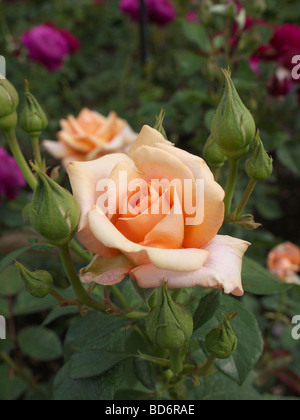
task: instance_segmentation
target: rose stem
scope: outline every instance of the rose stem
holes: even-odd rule
[[[232,202],[238,176],[239,160],[231,160],[233,159],[229,160],[229,173],[225,190],[225,201],[224,199],[225,207],[225,217],[229,216],[231,212]]]
[[[32,190],[34,191],[36,187],[37,183],[37,182],[25,159],[23,154],[19,146],[19,145],[18,141],[16,137],[15,130],[9,130],[6,134],[11,151],[20,169]]]

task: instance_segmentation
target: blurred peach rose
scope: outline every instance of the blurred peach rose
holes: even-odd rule
[[[73,161],[90,161],[109,153],[120,152],[126,153],[132,143],[136,140],[137,136],[125,120],[119,118],[115,112],[111,112],[107,118],[97,112],[84,108],[76,119],[71,115],[65,120],[60,120],[62,130],[58,132],[58,142],[45,140],[43,143],[44,148],[53,156],[57,159],[63,160],[64,166]]]
[[[283,281],[290,283],[300,283],[300,279],[297,274],[300,270],[300,248],[289,241],[276,247],[269,253],[267,262],[268,264],[269,271],[280,278]]]
[[[81,272],[81,278],[84,283],[114,284],[120,282],[128,273],[143,288],[161,287],[164,281],[168,282],[168,288],[187,288],[197,286],[216,288],[223,288],[227,294],[243,295],[241,276],[242,258],[250,243],[232,237],[216,235],[224,221],[224,191],[215,181],[212,173],[203,159],[176,148],[157,131],[145,125],[128,154],[111,154],[91,162],[75,162],[70,164],[67,169],[75,196],[81,208],[81,218],[78,234],[78,238],[85,247],[97,255],[91,264]],[[187,203],[198,203],[199,196],[204,212],[201,218],[194,208],[194,213]],[[158,183],[164,179],[171,183],[172,187],[161,188]],[[117,197],[111,201],[115,206],[107,206],[106,198]],[[125,178],[138,188],[128,188]],[[153,202],[159,208],[158,212],[153,211]],[[202,196],[198,185],[204,185]],[[109,186],[104,194],[103,185]]]

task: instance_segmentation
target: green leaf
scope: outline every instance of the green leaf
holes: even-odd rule
[[[103,350],[91,350],[81,353],[77,353],[72,356],[70,362],[68,372],[68,376],[73,379],[86,379],[98,376],[106,372],[119,363],[131,357],[128,353],[117,353],[107,352]]]
[[[152,391],[156,391],[156,386],[155,373],[153,367],[153,365],[146,361],[142,360],[135,359],[133,362],[133,366],[134,372],[137,378],[141,383],[143,385],[148,389]]]
[[[292,286],[281,281],[258,263],[255,261],[247,257],[244,257],[243,264],[242,276],[244,291],[252,293],[258,295],[266,295],[284,292]]]
[[[112,400],[116,390],[120,385],[122,381],[123,366],[120,364],[111,369],[101,376],[87,379],[72,379],[68,374],[71,362],[70,360],[61,370],[56,377],[54,383],[54,398],[58,401],[63,401],[67,400],[72,401],[97,401]]]
[[[63,317],[63,316],[72,315],[78,314],[78,308],[75,306],[68,306],[64,307],[60,307],[54,308],[44,321],[42,325],[44,327],[50,324],[57,319]]]
[[[0,295],[7,296],[13,296],[17,294],[24,286],[24,285],[19,275],[17,268],[13,266],[10,266],[5,268],[0,275]]]
[[[57,359],[61,357],[63,353],[62,346],[60,340],[56,334],[51,330],[43,328],[37,327],[29,327],[24,329],[19,333],[17,338],[18,344],[20,348],[25,354],[34,359],[40,361],[52,361]]]
[[[15,400],[19,398],[23,394],[24,394],[28,387],[28,384],[21,378],[17,375],[11,371],[11,369],[7,366],[2,365],[0,368],[0,400],[5,401]]]
[[[144,289],[139,287],[137,282],[131,279],[132,285],[136,293],[143,302],[147,304],[149,300],[155,291],[156,289],[153,288],[149,289]]]
[[[280,147],[277,151],[277,155],[280,162],[288,169],[295,174],[295,175],[300,176],[300,146],[299,142],[289,142]]]
[[[194,315],[194,331],[197,331],[201,327],[207,323],[214,315],[220,306],[221,304],[221,300],[222,292],[219,290],[215,290],[205,295],[205,296],[201,299],[197,308]]]
[[[231,379],[235,381],[239,384],[243,384],[252,370],[256,365],[263,352],[263,340],[255,316],[241,303],[236,299],[229,296],[223,296],[222,301],[221,313],[227,313],[231,312],[239,314],[231,323],[232,327],[238,338],[238,346],[236,351],[232,357],[226,360],[219,360],[215,363],[219,370]],[[221,314],[219,316],[221,319]]]
[[[123,352],[127,333],[126,328],[129,324],[129,321],[106,315],[95,311],[91,311],[84,317],[78,317],[71,326],[67,334],[65,342],[65,356],[68,360],[73,354],[90,350],[95,350],[106,349],[107,351],[118,352]]]
[[[260,396],[253,386],[252,383],[253,379],[251,376],[247,382],[240,386],[221,373],[216,373],[205,378],[201,379],[200,384],[196,389],[196,396],[198,400],[205,401],[250,401],[261,400]]]
[[[15,304],[13,308],[13,312],[15,316],[27,315],[32,314],[53,308],[56,303],[53,297],[49,295],[43,299],[34,298],[25,290],[18,295]]]
[[[187,39],[192,42],[196,44],[204,53],[209,54],[211,51],[211,47],[210,40],[208,36],[205,28],[201,24],[191,23],[184,21],[182,25],[183,32]]]
[[[30,247],[25,247],[12,252],[3,258],[0,262],[0,273],[7,267],[17,258],[24,253],[30,249]]]

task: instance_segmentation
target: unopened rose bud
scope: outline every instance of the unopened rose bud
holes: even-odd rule
[[[46,115],[38,102],[35,98],[30,92],[28,86],[28,82],[26,82],[25,101],[25,105],[23,110],[21,114],[20,120],[21,126],[25,132],[29,134],[32,137],[39,137],[46,128],[48,124],[48,120]]]
[[[211,129],[214,140],[220,148],[222,152],[228,159],[235,160],[239,159],[247,153],[250,145],[255,135],[256,127],[255,122],[250,112],[243,103],[232,81],[230,72],[226,70],[223,70],[225,77],[226,84],[224,93],[218,108],[212,122],[212,127]]]
[[[1,78],[0,74],[0,129],[7,132],[16,128],[18,116],[16,111],[19,103],[19,97],[17,92],[14,87],[7,79]]]
[[[32,225],[36,230],[39,233],[50,243],[58,246],[67,244],[72,239],[79,221],[80,215],[80,209],[74,197],[67,191],[46,175],[40,169],[33,165],[33,167],[36,171],[37,175],[37,185],[29,211],[29,218]]]
[[[229,314],[226,318],[225,315],[223,321],[216,327],[206,336],[205,343],[208,352],[214,357],[218,359],[226,359],[232,356],[235,352],[237,348],[237,337],[232,328],[229,322],[236,316]]]
[[[267,180],[271,177],[273,170],[273,158],[269,156],[265,150],[262,140],[261,141],[259,130],[258,132],[255,141],[253,152],[247,160],[245,165],[245,169],[248,176],[253,180],[258,182],[259,181]]]
[[[149,337],[153,343],[155,345],[163,349],[176,350],[180,349],[190,340],[193,333],[193,318],[190,312],[185,307],[174,302],[168,292],[167,283],[165,283],[162,289],[161,296],[159,303],[152,311],[148,317],[146,326]]]
[[[215,142],[212,135],[210,135],[204,147],[203,152],[203,156],[205,160],[211,168],[215,169],[219,169],[223,167],[227,159],[224,155],[219,147]]]
[[[26,289],[28,293],[37,298],[43,298],[47,296],[51,291],[53,287],[53,279],[51,275],[46,271],[39,270],[32,272],[25,268],[21,263],[15,262],[19,272],[21,278],[25,284]]]

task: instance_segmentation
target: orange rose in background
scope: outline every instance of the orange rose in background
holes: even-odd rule
[[[88,268],[82,270],[82,281],[86,283],[113,284],[120,282],[128,273],[143,288],[161,287],[166,280],[169,288],[187,288],[197,286],[216,288],[223,288],[226,292],[239,296],[243,295],[241,276],[242,258],[250,244],[242,240],[217,234],[224,221],[224,191],[214,179],[213,175],[206,163],[200,158],[175,147],[157,131],[145,125],[128,154],[111,154],[91,162],[75,162],[70,164],[67,169],[75,196],[81,208],[81,220],[79,225],[78,238],[85,247],[97,255]],[[200,217],[187,203],[199,204],[194,209],[203,206],[203,213]],[[165,188],[161,188],[160,183],[163,179],[171,182]],[[107,201],[114,197],[111,205],[107,207]],[[159,211],[153,212],[153,204]],[[103,184],[108,185],[104,193]],[[125,178],[131,182],[124,183]],[[149,191],[151,196],[151,207],[149,197]]]
[[[268,267],[270,272],[277,276],[283,281],[290,283],[296,283],[300,284],[300,279],[297,274],[300,270],[300,248],[289,241],[276,247],[269,253],[268,258]]]
[[[59,142],[49,141],[44,141],[43,146],[49,153],[57,159],[63,160],[64,166],[73,161],[90,161],[109,153],[120,152],[126,153],[130,145],[136,140],[137,136],[125,120],[119,118],[115,112],[111,112],[107,118],[97,112],[84,108],[76,119],[71,115],[65,120],[60,120],[61,130],[57,135]]]

